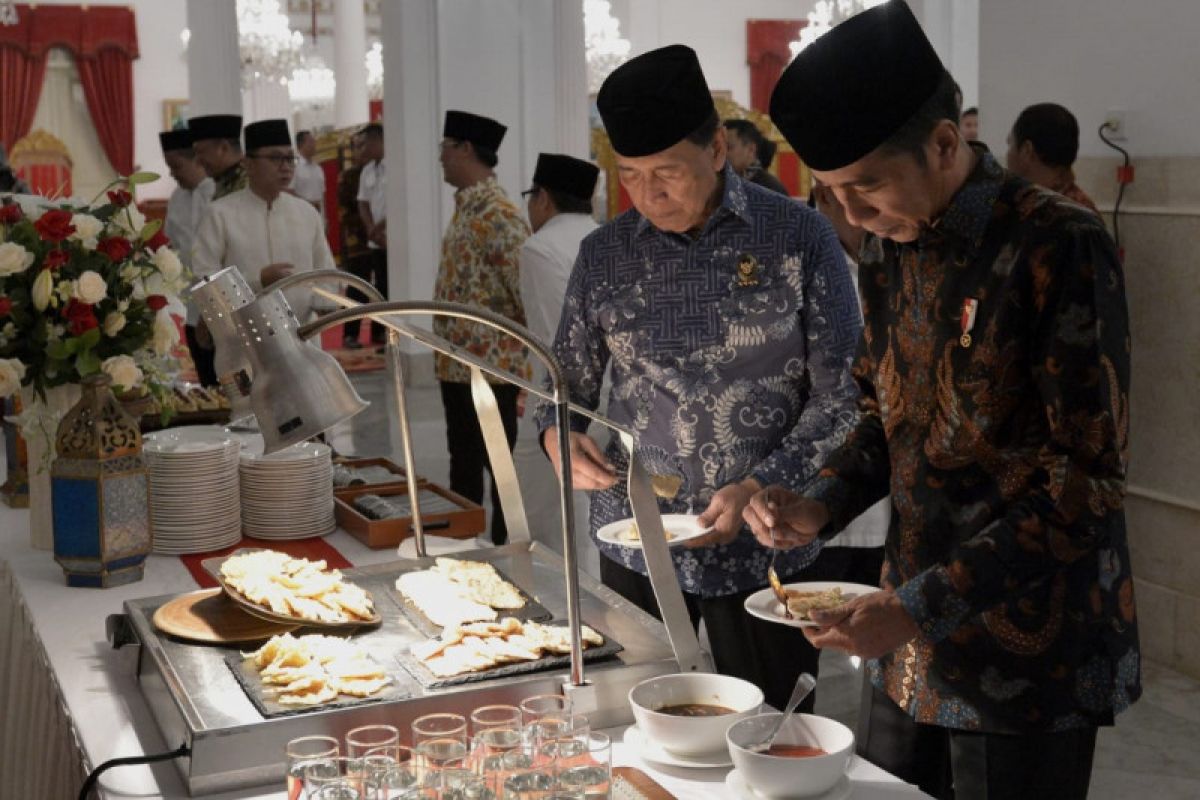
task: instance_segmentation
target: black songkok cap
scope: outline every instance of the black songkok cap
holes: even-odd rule
[[[714,112],[715,106],[695,51],[685,45],[670,45],[635,57],[614,70],[603,83],[597,97],[597,107],[614,150],[623,156],[638,157],[658,153],[678,143],[702,125]]]
[[[212,139],[240,139],[242,128],[242,117],[237,115],[208,115],[190,118],[188,122],[188,129],[191,133],[193,142]]]
[[[443,137],[468,142],[497,153],[507,130],[506,126],[493,119],[463,111],[447,110],[444,121]]]
[[[802,161],[812,169],[827,171],[847,166],[870,153],[904,125],[933,93],[946,70],[904,0],[892,0],[842,22],[800,52],[782,74],[771,97],[770,116]]]
[[[184,150],[191,148],[193,144],[193,136],[190,130],[186,129],[178,129],[159,133],[160,145],[163,152],[165,153],[173,151]]]
[[[289,131],[287,121],[283,119],[270,119],[251,123],[244,128],[245,152],[250,153],[259,148],[273,146],[292,146],[292,141]]]
[[[541,153],[538,158],[532,182],[536,186],[586,200],[592,198],[599,173],[598,167],[592,163],[566,155]]]

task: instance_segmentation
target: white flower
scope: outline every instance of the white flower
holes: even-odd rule
[[[118,302],[117,310],[123,313],[128,310],[130,303],[128,299],[123,299]]]
[[[175,281],[181,276],[183,269],[182,263],[175,252],[165,245],[160,247],[153,253],[152,260],[155,266],[167,281]]]
[[[114,384],[125,389],[131,389],[140,385],[143,378],[143,373],[131,356],[125,355],[117,355],[104,360],[101,365],[101,370],[112,378]]]
[[[132,202],[130,205],[117,211],[110,221],[123,233],[132,239],[138,239],[145,224],[145,217]]]
[[[167,296],[173,294],[168,283],[160,273],[153,272],[143,278],[140,282],[145,296],[160,295]]]
[[[24,364],[16,359],[0,359],[0,397],[7,397],[19,391],[21,383],[25,375],[26,370]]]
[[[120,269],[120,276],[123,281],[127,282],[131,282],[139,276],[141,271],[140,267],[133,263],[128,263]]]
[[[69,235],[68,239],[79,242],[85,249],[93,249],[97,246],[99,237],[103,230],[103,223],[97,218],[89,214],[73,214],[72,219],[72,224],[76,228],[75,232]]]
[[[55,287],[54,293],[60,301],[66,301],[75,296],[76,285],[74,281],[66,280],[60,280]]]
[[[103,323],[103,329],[105,334],[110,337],[114,337],[126,326],[126,318],[124,314],[118,311],[107,313]]]
[[[32,301],[35,307],[39,311],[44,311],[49,304],[54,285],[52,271],[45,268],[39,273],[34,282],[31,292]]]
[[[96,304],[105,298],[107,291],[107,285],[101,275],[91,270],[86,270],[78,278],[73,296],[82,303]]]
[[[35,256],[21,245],[14,242],[6,242],[0,245],[0,277],[2,277],[24,272],[34,263]]]
[[[162,356],[168,355],[179,342],[179,331],[175,320],[165,307],[156,312],[153,330],[153,348],[156,354]]]

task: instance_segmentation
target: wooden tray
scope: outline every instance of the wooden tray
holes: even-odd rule
[[[278,614],[249,600],[224,580],[220,570],[221,566],[226,560],[235,556],[258,551],[263,548],[242,548],[224,556],[217,556],[201,561],[201,567],[217,580],[229,599],[233,601],[239,608],[261,619],[271,622],[303,627],[315,630],[349,632],[359,628],[376,627],[383,621],[373,597],[367,592],[372,601],[373,615],[370,619],[333,623],[316,621],[290,615]]]
[[[219,588],[212,588],[181,595],[159,607],[153,615],[152,623],[161,631],[172,636],[194,642],[217,644],[231,644],[262,641],[276,635],[295,630],[300,625],[269,622],[244,611]]]
[[[525,601],[525,605],[519,609],[496,609],[499,619],[506,617],[513,617],[522,621],[547,622],[553,618],[553,614],[502,571],[496,569],[501,578],[514,586]],[[407,618],[422,634],[431,637],[439,636],[444,629],[432,621],[402,592],[396,587],[394,580],[389,589],[389,593]],[[403,569],[396,573],[396,577],[409,572],[422,571],[428,567],[414,567],[410,569]]]
[[[334,487],[335,496],[350,492],[356,492],[363,489],[380,489],[407,486],[407,474],[405,468],[386,458],[340,458],[333,461],[334,464],[349,468],[363,468],[373,466],[383,466],[394,475],[394,480],[382,483],[365,485],[356,485],[341,487]],[[426,483],[426,479],[418,475],[417,480],[420,485]]]
[[[613,789],[612,794],[613,800],[661,800],[677,800],[674,796],[641,770],[637,768],[621,766],[612,768]]]
[[[375,494],[385,497],[409,494],[407,485],[391,486],[370,486],[348,487],[335,492],[335,515],[339,526],[371,548],[394,547],[412,535],[411,518],[372,520],[361,513],[353,504],[354,499],[365,494]],[[426,481],[420,488],[437,494],[455,503],[462,510],[422,516],[425,533],[457,539],[470,539],[485,530],[486,516],[483,507],[445,488]]]

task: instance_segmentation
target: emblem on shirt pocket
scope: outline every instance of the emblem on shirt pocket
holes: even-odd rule
[[[738,255],[737,268],[736,273],[739,287],[748,287],[757,286],[760,280],[759,275],[760,270],[759,263],[754,255],[747,253]]]

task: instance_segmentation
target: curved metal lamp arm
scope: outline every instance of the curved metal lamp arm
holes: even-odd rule
[[[264,288],[258,292],[259,296],[277,290],[283,291],[295,287],[312,283],[321,283],[335,281],[352,286],[365,294],[373,302],[385,302],[386,298],[374,284],[354,274],[335,269],[327,269],[294,273]]]
[[[567,595],[567,609],[571,654],[570,682],[577,686],[584,684],[577,552],[575,540],[575,520],[572,488],[569,438],[570,434],[568,393],[562,368],[550,352],[529,330],[494,312],[452,303],[434,302],[390,301],[366,304],[339,310],[301,327],[298,332],[300,338],[307,339],[337,325],[356,320],[377,318],[394,315],[407,316],[442,316],[468,320],[495,329],[520,341],[542,362],[550,376],[555,407],[560,459],[560,502]]]

